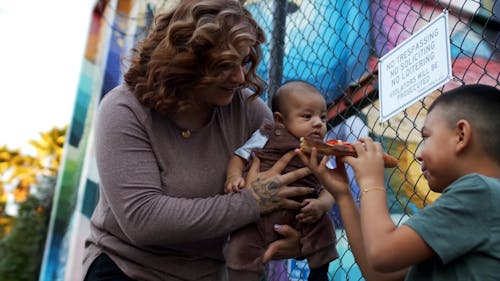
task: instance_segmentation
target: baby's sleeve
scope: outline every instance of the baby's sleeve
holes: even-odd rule
[[[256,130],[252,135],[246,142],[246,143],[235,151],[235,154],[248,161],[249,161],[251,154],[251,152],[255,149],[262,148],[266,143],[268,139],[268,137],[264,135],[259,131],[261,130]]]

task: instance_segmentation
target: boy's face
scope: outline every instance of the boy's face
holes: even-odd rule
[[[430,189],[436,192],[441,192],[451,183],[458,178],[452,165],[457,161],[455,158],[455,146],[457,135],[454,129],[444,117],[444,111],[440,106],[436,106],[426,117],[422,131],[422,136],[423,140],[421,145],[421,149],[417,158],[420,162],[423,175],[428,182]]]
[[[294,136],[298,138],[307,136],[322,140],[326,134],[327,128],[327,114],[326,103],[322,95],[318,93],[308,91],[302,87],[298,87],[291,90],[293,91],[287,95],[284,102],[283,111],[281,114],[281,120],[277,118],[277,122],[282,123]]]

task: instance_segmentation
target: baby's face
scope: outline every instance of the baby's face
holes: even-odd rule
[[[299,89],[287,96],[286,103],[286,113],[283,114],[284,120],[284,124],[293,135],[298,138],[308,136],[316,139],[323,140],[327,130],[327,112],[326,103],[322,95],[318,93],[306,91],[303,89]]]

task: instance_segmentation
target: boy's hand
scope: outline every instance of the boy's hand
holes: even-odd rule
[[[301,213],[296,216],[296,218],[299,222],[304,223],[313,223],[319,220],[325,213],[326,212],[324,204],[318,199],[310,198],[312,199],[305,199],[303,202],[304,207],[301,209]]]
[[[362,187],[385,187],[384,176],[384,167],[383,152],[381,144],[372,140],[371,138],[367,137],[365,138],[361,138],[358,142],[352,143],[357,153],[358,157],[344,157],[343,160],[353,168],[357,183]]]
[[[328,160],[328,157],[324,156],[319,164],[316,148],[312,148],[311,154],[309,156],[307,155],[299,149],[294,150],[298,155],[302,161],[313,173],[318,179],[327,191],[330,192],[337,200],[337,196],[347,195],[352,196],[349,187],[349,182],[346,170],[343,162],[340,161],[340,157],[336,157],[336,168],[332,170],[327,168],[326,164]]]
[[[242,189],[244,188],[245,184],[245,179],[240,175],[232,175],[227,178],[225,183],[224,188],[225,193],[237,193]]]

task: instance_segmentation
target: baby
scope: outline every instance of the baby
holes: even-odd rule
[[[262,257],[268,245],[281,237],[274,230],[274,224],[285,224],[290,225],[301,232],[302,256],[307,259],[311,270],[308,280],[328,280],[328,263],[338,257],[334,227],[330,217],[324,214],[333,207],[334,200],[330,193],[323,189],[315,176],[310,175],[297,181],[292,185],[314,187],[317,192],[308,197],[293,198],[303,203],[302,209],[297,211],[287,210],[280,210],[261,217],[260,221],[249,225],[231,234],[224,251],[229,273],[230,280],[259,280],[265,269],[262,263]],[[326,103],[322,95],[315,87],[304,81],[290,81],[283,84],[277,91],[272,100],[272,107],[275,123],[264,125],[260,130],[256,131],[246,144],[236,151],[228,166],[225,187],[225,193],[239,192],[245,185],[244,177],[245,167],[249,167],[250,157],[252,153],[261,160],[261,170],[269,169],[282,155],[300,146],[300,137],[308,136],[322,141],[327,131],[327,112]],[[288,165],[283,172],[294,170],[305,166],[297,156]]]

